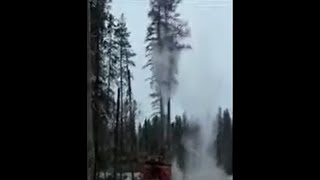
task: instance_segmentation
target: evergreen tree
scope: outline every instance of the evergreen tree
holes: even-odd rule
[[[218,120],[218,131],[216,141],[216,153],[217,165],[223,168],[228,174],[232,174],[232,131],[231,118],[230,114],[228,110],[224,110],[222,114],[222,108],[219,108],[219,111],[217,116]]]
[[[150,0],[150,10],[147,16],[152,20],[147,29],[146,44],[147,42],[146,51],[146,57],[148,57],[147,64],[143,67],[150,67],[151,72],[155,70],[152,64],[152,54],[154,51],[158,51],[161,53],[164,49],[168,49],[171,53],[175,52],[179,52],[183,49],[190,48],[190,46],[182,44],[178,41],[183,38],[188,36],[190,32],[187,26],[187,23],[178,18],[180,16],[176,11],[176,9],[181,0]],[[167,121],[163,121],[164,123],[164,140],[170,140],[166,138],[170,136],[170,127],[171,125],[170,120],[171,116],[170,101],[170,96],[167,102],[164,102],[160,86],[165,86],[171,91],[173,85],[177,83],[175,76],[177,70],[174,68],[177,66],[170,66],[170,69],[168,69],[168,79],[163,82],[156,82],[156,77],[153,75],[150,79],[149,77],[151,88],[155,91],[150,96],[155,99],[153,102],[153,108],[156,107],[160,114],[160,118],[163,120],[165,118],[164,113],[164,105],[167,104]],[[172,56],[169,63],[173,64],[177,63],[177,57]],[[155,103],[159,103],[159,105],[155,106]],[[169,144],[171,142],[166,142]]]
[[[105,22],[107,18],[107,0],[98,0],[91,6],[90,11],[91,18],[90,21],[91,25],[90,30],[90,37],[91,59],[90,59],[92,67],[93,81],[92,102],[93,122],[94,148],[95,152],[94,175],[97,180],[100,171],[105,168],[104,152],[107,146],[106,139],[108,127],[107,129],[106,109],[107,109],[105,102],[109,100],[104,92],[105,81],[105,77],[106,73],[104,65],[104,51],[105,47],[104,36],[105,30],[106,32]]]
[[[106,25],[107,23],[106,37],[104,41],[105,49],[105,57],[106,61],[105,62],[106,76],[106,84],[105,93],[108,99],[106,101],[106,105],[107,107],[106,112],[107,118],[111,120],[116,118],[115,117],[115,100],[114,96],[115,94],[113,90],[114,89],[117,76],[117,58],[118,60],[117,48],[115,39],[114,32],[117,27],[116,25],[114,16],[109,12],[107,16],[107,20]]]
[[[228,109],[226,109],[223,114],[224,124],[224,161],[224,167],[225,171],[229,174],[232,174],[232,135],[231,118]]]
[[[135,144],[135,136],[129,136],[135,132],[135,114],[135,106],[134,101],[132,96],[132,92],[131,81],[133,77],[130,68],[136,65],[134,63],[131,59],[136,55],[131,48],[131,46],[128,39],[130,35],[126,26],[124,15],[122,14],[120,18],[116,23],[117,24],[114,33],[114,43],[117,50],[117,56],[114,56],[117,62],[116,63],[117,80],[116,83],[119,88],[120,97],[119,106],[119,127],[118,131],[119,139],[119,151],[120,156],[123,161],[122,164],[128,161],[129,153],[134,148]],[[122,171],[120,168],[120,180],[122,177]],[[124,144],[132,144],[129,146],[124,146]]]

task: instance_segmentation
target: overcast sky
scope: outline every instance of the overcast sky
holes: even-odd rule
[[[232,0],[183,0],[178,9],[178,11],[183,19],[188,21],[191,31],[191,36],[188,41],[191,45],[193,49],[183,53],[179,61],[179,73],[178,77],[179,85],[172,101],[172,114],[182,114],[184,111],[198,113],[203,113],[204,110],[216,111],[219,106],[232,110],[232,12]],[[134,51],[138,55],[133,59],[137,66],[132,69],[134,77],[133,86],[133,94],[138,103],[138,107],[141,112],[138,121],[142,121],[144,117],[149,117],[153,112],[150,101],[149,95],[151,91],[149,83],[144,80],[152,75],[149,69],[141,69],[146,62],[145,53],[145,39],[147,27],[150,21],[147,16],[149,9],[149,0],[113,0],[112,5],[112,12],[116,17],[120,17],[120,13],[124,13],[129,31],[131,32],[130,41]]]

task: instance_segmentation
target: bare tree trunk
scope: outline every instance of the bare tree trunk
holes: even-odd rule
[[[120,158],[124,157],[123,156],[123,137],[124,139],[123,132],[123,100],[123,67],[122,60],[123,62],[122,50],[122,46],[120,46]],[[122,180],[122,165],[121,163],[119,170],[120,170],[120,180]],[[122,159],[121,162],[122,163]]]
[[[164,114],[163,97],[162,99],[161,93],[160,91],[160,117],[162,124],[163,122],[162,128],[163,126],[162,135],[163,133],[163,138],[161,144],[162,148],[164,148],[167,136],[166,131],[166,122]]]
[[[90,0],[87,0],[87,180],[93,180],[94,178],[94,169],[95,159],[94,146],[93,127],[92,106],[92,84],[91,80],[92,76],[91,57],[91,43],[90,39],[91,35],[91,27],[90,29],[91,23]]]
[[[94,70],[95,77],[94,90],[93,88],[94,94],[93,99],[95,107],[93,113],[93,121],[94,139],[95,153],[95,157],[96,159],[100,159],[100,155],[101,155],[98,150],[99,143],[101,142],[100,139],[100,133],[102,133],[100,127],[101,118],[100,120],[101,110],[100,92],[98,95],[100,91],[99,87],[100,83],[100,62],[99,41],[99,30],[96,23],[94,25],[94,34],[96,34],[96,35],[90,43],[94,43],[94,47],[96,47],[93,49],[94,55],[95,64],[94,62],[95,72]],[[97,160],[95,160],[94,172],[95,176],[95,180],[99,180],[100,178],[100,171]]]
[[[171,136],[170,130],[171,124],[171,119],[170,121],[171,113],[171,107],[170,103],[171,105],[170,101],[171,101],[169,97],[167,104],[167,139],[166,143],[167,141],[167,146],[168,150],[170,150]]]
[[[126,66],[127,74],[128,84],[128,88],[129,106],[129,129],[131,136],[130,135],[131,141],[131,148],[130,146],[132,157],[131,167],[132,171],[131,172],[132,180],[134,180],[134,160],[136,156],[135,155],[135,150],[134,152],[135,146],[135,127],[134,122],[132,101],[131,83],[131,75],[130,71],[129,66],[128,52],[126,52]]]
[[[116,117],[116,121],[114,131],[115,131],[114,134],[114,147],[115,145],[114,150],[114,180],[117,180],[118,163],[118,141],[119,143],[118,138],[118,129],[119,125],[120,105],[120,88],[118,88],[117,97],[117,102]]]
[[[169,98],[167,104],[167,111],[166,134],[166,138],[167,138],[165,142],[166,142],[167,146],[166,145],[168,151],[170,151],[170,140],[171,136],[170,133],[171,121],[170,123],[171,114],[170,97]],[[162,2],[164,3],[163,6],[164,6],[163,9],[165,17],[164,32],[165,35],[168,36],[168,30],[169,32],[168,25],[168,2],[165,0]],[[168,79],[169,90],[171,90],[170,81],[170,79]],[[168,37],[166,37],[166,43],[168,43]],[[169,77],[171,77],[170,74]],[[169,72],[171,72],[170,70]],[[167,45],[168,47],[168,44]]]

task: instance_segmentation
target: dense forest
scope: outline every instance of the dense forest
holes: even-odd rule
[[[155,76],[149,77],[151,88],[155,91],[150,95],[154,100],[151,104],[156,112],[149,118],[142,120],[137,118],[137,104],[132,91],[133,82],[132,67],[136,67],[132,57],[136,56],[129,41],[130,32],[126,22],[125,13],[116,18],[110,11],[112,4],[111,0],[88,0],[87,29],[87,39],[88,43],[87,54],[87,137],[87,164],[88,180],[108,179],[109,178],[123,180],[122,172],[133,172],[138,170],[139,164],[149,156],[163,154],[168,161],[177,158],[179,166],[183,171],[185,151],[182,138],[196,132],[198,128],[188,120],[187,113],[171,118],[170,96],[164,100],[160,86]],[[188,36],[189,30],[186,23],[180,19],[176,9],[181,0],[150,0],[150,12],[145,14],[151,21],[146,33],[146,57],[151,58],[152,50],[165,48],[179,50],[191,48],[191,46],[179,43],[178,39]],[[216,147],[211,156],[217,158],[217,164],[222,167],[228,174],[232,174],[232,121],[229,111],[219,109],[218,118],[218,132],[212,143]],[[166,90],[170,90],[176,83],[175,78],[164,82]],[[145,67],[152,68],[150,58]],[[174,68],[169,73],[174,73]],[[103,172],[104,176],[99,175]],[[114,175],[109,176],[110,172]]]

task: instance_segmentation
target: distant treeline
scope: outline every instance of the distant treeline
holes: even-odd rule
[[[212,144],[212,158],[215,158],[217,161],[217,165],[221,167],[229,174],[233,174],[232,163],[232,122],[230,114],[228,110],[222,111],[219,107],[219,111],[216,118],[217,118],[216,124],[211,124],[217,128],[217,133],[213,133],[216,137],[211,138],[216,140]],[[184,144],[183,138],[187,138],[192,136],[196,136],[199,132],[199,128],[196,124],[190,123],[185,114],[181,116],[176,116],[174,121],[171,124],[170,132],[167,142],[169,148],[166,149],[166,153],[170,153],[167,157],[176,158],[177,158],[178,164],[183,171],[185,167],[186,154],[186,150]],[[138,136],[138,144],[139,154],[156,155],[161,154],[164,150],[162,144],[164,140],[163,137],[163,124],[158,116],[154,116],[153,118],[144,120],[143,125],[139,124],[137,138]]]

